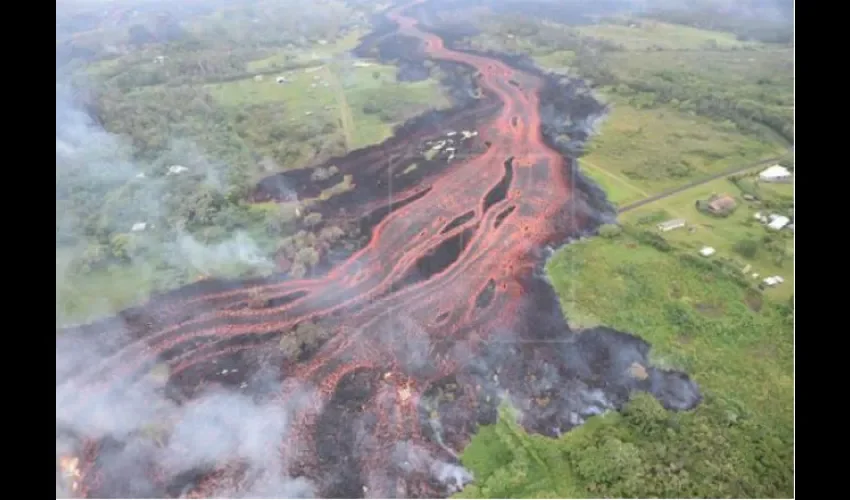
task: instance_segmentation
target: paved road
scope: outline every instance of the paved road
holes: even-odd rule
[[[694,187],[713,181],[717,179],[746,171],[759,166],[779,161],[783,157],[776,157],[767,159],[741,167],[735,167],[709,177],[694,181],[682,186],[661,193],[639,201],[628,204],[618,208],[618,213],[623,213],[645,205],[668,197]]]

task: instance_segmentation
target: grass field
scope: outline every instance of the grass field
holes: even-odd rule
[[[326,60],[340,54],[353,50],[357,46],[360,38],[368,31],[361,29],[349,32],[334,41],[323,44],[315,44],[309,49],[294,48],[281,50],[270,56],[252,61],[247,64],[247,70],[259,72],[296,63],[305,63]]]
[[[155,270],[142,266],[125,267],[87,273],[83,276],[65,271],[74,255],[75,249],[57,249],[56,262],[56,325],[81,322],[103,315],[110,314],[136,304],[147,298],[153,288],[152,278]]]
[[[765,295],[778,300],[786,300],[794,291],[793,238],[783,240],[786,256],[781,265],[777,264],[770,253],[763,248],[759,249],[753,258],[746,258],[733,251],[734,244],[745,239],[761,241],[764,236],[775,232],[765,227],[754,218],[754,213],[765,210],[743,200],[741,191],[726,178],[713,181],[641,207],[620,216],[621,223],[640,225],[641,219],[653,219],[653,214],[664,214],[663,219],[678,218],[685,219],[694,232],[682,228],[663,233],[663,237],[669,242],[696,255],[703,246],[714,247],[717,252],[709,259],[732,258],[740,262],[743,269],[748,264],[752,268],[747,274],[758,273],[759,278],[750,278],[755,285],[768,276],[779,275],[785,279],[784,283],[766,290]],[[714,194],[729,194],[736,198],[739,204],[735,212],[725,218],[717,218],[698,211],[695,206],[696,200],[705,200]],[[655,221],[643,224],[643,228],[655,231]],[[789,232],[784,228],[783,233]]]
[[[600,39],[620,45],[623,49],[638,51],[661,50],[692,50],[710,47],[720,49],[743,48],[754,44],[738,41],[734,34],[699,29],[691,27],[643,19],[626,21],[622,24],[599,24],[579,27],[578,31],[585,36]]]
[[[784,421],[790,419],[792,380],[793,330],[778,320],[776,310],[766,302],[755,312],[748,290],[728,279],[684,262],[675,256],[635,242],[624,235],[614,239],[596,238],[565,247],[548,263],[547,270],[560,297],[568,321],[575,315],[584,318],[594,318],[602,324],[637,334],[654,345],[653,354],[656,363],[687,369],[706,390],[749,405],[751,411],[761,414],[770,408],[784,410],[779,413]],[[671,321],[667,310],[681,307],[687,314],[691,324],[679,325]]]
[[[580,161],[586,173],[608,191],[610,199],[617,205],[627,204],[737,165],[745,165],[762,158],[775,155],[783,150],[780,146],[768,144],[742,135],[732,127],[701,117],[666,108],[637,109],[614,98],[612,110],[599,133],[590,142],[587,155]]]
[[[221,105],[235,107],[249,105],[271,103],[284,103],[290,114],[289,121],[312,120],[333,114],[332,122],[350,123],[350,150],[381,142],[391,135],[393,126],[404,120],[386,122],[378,115],[364,112],[364,105],[371,100],[406,109],[402,118],[409,118],[429,108],[447,107],[449,103],[435,79],[416,82],[400,82],[397,78],[397,67],[375,64],[365,67],[360,67],[350,64],[330,63],[319,67],[287,71],[271,77],[265,77],[260,81],[250,78],[230,82],[210,84],[206,88]],[[280,84],[276,83],[276,76],[286,77],[288,83]]]
[[[686,262],[674,253],[665,253],[621,235],[612,239],[594,238],[569,245],[558,252],[547,264],[547,272],[560,297],[568,323],[600,324],[636,334],[653,345],[650,355],[655,365],[686,370],[700,386],[704,400],[693,412],[667,413],[651,398],[636,397],[623,411],[597,416],[556,440],[527,434],[516,426],[507,414],[496,424],[480,429],[462,455],[462,462],[476,474],[476,482],[457,496],[467,498],[781,498],[793,495],[793,326],[787,306],[765,300],[720,272]]]

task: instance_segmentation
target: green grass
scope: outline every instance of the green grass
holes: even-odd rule
[[[560,69],[571,66],[576,56],[575,52],[570,50],[557,50],[544,54],[536,54],[532,57],[535,63],[539,66],[553,70]]]
[[[56,325],[83,322],[107,315],[142,302],[149,296],[154,287],[153,280],[155,270],[147,266],[117,267],[110,269],[90,272],[83,275],[67,272],[67,267],[74,255],[74,250],[57,250],[56,259],[56,288],[57,300]]]
[[[261,82],[250,78],[228,82],[208,84],[206,88],[217,102],[223,106],[238,107],[270,103],[285,103],[288,109],[297,114],[291,119],[302,119],[297,113],[321,111],[324,106],[335,104],[333,89],[321,85],[311,88],[312,84],[319,81],[312,78],[319,72],[308,72],[304,70],[292,70],[280,74],[289,79],[290,83],[277,84],[274,77],[266,77]]]
[[[405,108],[404,118],[408,118],[431,108],[440,108],[448,106],[449,102],[436,81],[400,82],[397,78],[397,67],[376,64],[366,67],[334,63],[320,67],[280,72],[290,83],[278,84],[274,77],[266,77],[259,81],[250,78],[222,83],[208,84],[207,89],[216,101],[223,106],[236,107],[274,103],[284,103],[290,114],[290,121],[324,119],[336,123],[342,111],[340,106],[348,106],[353,121],[352,148],[358,148],[381,142],[391,135],[393,127],[404,120],[386,121],[375,114],[368,114],[363,111],[363,105],[370,100],[378,100],[390,105]],[[344,95],[339,99],[340,88]]]
[[[655,400],[639,394],[622,411],[595,417],[556,440],[527,435],[514,424],[511,416],[503,414],[497,424],[481,428],[464,451],[461,461],[475,473],[476,481],[457,497],[476,498],[781,498],[793,495],[793,325],[787,305],[769,301],[759,302],[753,292],[718,270],[691,264],[674,253],[662,252],[621,235],[612,239],[596,238],[572,244],[558,251],[546,267],[569,322],[598,323],[638,335],[652,344],[651,358],[656,366],[684,369],[699,384],[705,400],[692,412],[665,412]]]
[[[754,44],[738,41],[734,34],[699,29],[691,27],[641,19],[641,20],[625,21],[635,26],[616,24],[601,24],[579,27],[578,31],[585,36],[604,40],[617,44],[630,51],[642,51],[663,49],[692,50],[710,47],[726,49],[746,47]]]
[[[590,174],[604,186],[614,188],[610,194],[614,203],[624,204],[643,198],[643,193],[654,194],[738,165],[743,165],[780,153],[781,147],[741,135],[734,127],[668,108],[638,109],[615,98],[612,109],[599,134],[592,138],[584,161],[610,174],[606,180],[602,180],[602,174]]]
[[[724,178],[704,184],[625,213],[620,218],[622,222],[635,224],[642,218],[657,212],[664,212],[672,218],[684,218],[696,231],[692,233],[683,228],[663,233],[664,239],[695,255],[704,246],[711,246],[718,251],[709,259],[726,258],[733,258],[745,265],[749,264],[752,268],[747,274],[757,273],[761,276],[757,279],[749,278],[755,285],[768,276],[779,275],[784,278],[785,282],[767,290],[765,295],[780,300],[786,300],[794,291],[793,239],[784,240],[787,256],[781,265],[777,265],[767,250],[761,247],[753,259],[748,259],[736,253],[733,249],[736,242],[745,239],[761,240],[764,235],[776,233],[754,219],[753,215],[757,212],[765,210],[742,199],[742,193],[734,184]],[[736,210],[727,218],[718,218],[702,213],[696,209],[695,202],[720,193],[730,194],[736,198],[739,204]],[[653,223],[646,225],[645,229],[656,230]]]
[[[599,318],[605,325],[635,333],[653,344],[655,361],[687,369],[709,394],[721,395],[750,405],[751,412],[770,414],[768,410],[782,408],[788,411],[793,383],[791,368],[793,353],[793,330],[782,322],[771,302],[765,302],[761,312],[753,312],[745,301],[748,291],[730,279],[684,262],[673,254],[665,253],[622,237],[613,240],[597,238],[568,246],[556,254],[547,265],[547,271],[559,295],[568,321],[574,312]],[[670,306],[682,308],[690,315],[691,324],[675,324],[666,312]],[[697,304],[710,304],[719,314],[705,315],[696,308]],[[753,358],[760,352],[771,354]]]
[[[616,205],[623,205],[642,200],[651,196],[648,192],[636,185],[624,176],[609,171],[593,163],[585,158],[581,158],[579,162],[580,167],[585,175],[586,175],[604,189],[610,201]]]
[[[362,30],[352,30],[339,38],[324,45],[314,44],[308,49],[300,48],[282,49],[267,57],[248,62],[247,67],[248,71],[263,71],[289,65],[324,60],[352,50],[356,47],[360,39],[366,32]]]

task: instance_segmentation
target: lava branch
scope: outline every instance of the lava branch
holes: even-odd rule
[[[423,31],[404,11],[422,0],[392,9],[386,16],[398,24],[398,33],[420,39],[425,57],[465,65],[479,72],[478,84],[487,97],[466,113],[471,116],[484,109],[476,126],[488,149],[456,160],[449,168],[444,165],[429,174],[426,187],[413,186],[400,195],[411,198],[370,221],[371,237],[367,245],[322,276],[289,281],[280,277],[238,288],[196,286],[170,303],[162,299],[141,308],[127,326],[118,321],[104,326],[105,330],[130,327],[130,340],[80,376],[81,380],[102,382],[97,388],[120,390],[122,382],[138,377],[151,363],[160,362],[169,368],[167,388],[185,386],[193,396],[205,381],[195,373],[213,374],[203,366],[250,352],[275,354],[275,340],[304,322],[320,319],[330,323],[325,343],[302,356],[277,356],[280,390],[271,400],[290,423],[280,446],[283,473],[317,480],[321,494],[332,471],[322,470],[317,445],[321,417],[345,378],[364,371],[384,373],[359,410],[361,420],[355,454],[366,496],[433,496],[444,494],[439,484],[457,449],[464,445],[475,426],[479,389],[464,385],[452,407],[451,428],[431,440],[424,435],[418,412],[424,391],[445,377],[455,376],[467,382],[475,378],[460,374],[466,361],[476,358],[501,330],[523,331],[523,341],[536,339],[527,323],[538,319],[524,312],[530,280],[541,258],[539,249],[575,233],[587,223],[582,213],[565,213],[575,193],[564,157],[543,142],[538,104],[543,78],[516,70],[493,58],[447,49],[436,35]],[[221,463],[191,488],[188,496],[201,497],[249,488],[244,463],[234,458]],[[109,493],[97,490],[96,447],[89,447],[73,467],[65,463],[78,495]],[[366,214],[387,202],[378,196],[358,201],[351,213]],[[376,149],[351,163],[374,173],[381,151]],[[339,427],[356,425],[344,421]]]

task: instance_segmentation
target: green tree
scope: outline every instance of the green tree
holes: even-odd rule
[[[747,238],[738,241],[734,244],[733,248],[737,253],[746,258],[751,259],[755,257],[758,251],[759,246],[758,242],[752,239]]]
[[[603,224],[599,229],[599,235],[606,238],[614,238],[622,233],[622,229],[618,225],[614,224]]]

